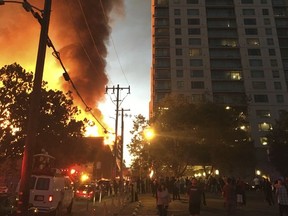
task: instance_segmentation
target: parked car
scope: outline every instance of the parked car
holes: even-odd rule
[[[98,187],[94,184],[84,184],[86,185],[81,185],[76,189],[75,194],[75,199],[81,200],[79,199],[89,200],[98,199],[99,197],[99,187]]]
[[[74,188],[73,183],[69,177],[60,174],[56,172],[57,173],[52,173],[34,174],[31,176],[30,183],[30,192],[29,201],[30,209],[36,213],[48,213],[51,215],[58,215],[62,213],[65,209],[67,213],[71,213],[73,204],[74,196]],[[17,192],[19,192],[19,184],[18,186]]]

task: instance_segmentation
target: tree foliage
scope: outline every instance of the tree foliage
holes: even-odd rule
[[[182,175],[185,171],[187,165],[200,165],[204,167],[209,166],[216,167],[227,173],[231,173],[232,171],[244,166],[249,167],[254,166],[254,149],[251,141],[250,141],[248,132],[241,127],[247,125],[245,114],[242,110],[232,109],[225,109],[225,107],[211,103],[193,104],[170,97],[163,101],[161,105],[163,109],[159,111],[151,122],[155,130],[159,133],[152,146],[157,150],[151,153],[157,162],[161,164],[161,167],[166,167],[171,169],[175,176]],[[250,158],[244,162],[243,158]]]
[[[131,167],[133,170],[137,170],[136,173],[141,176],[143,171],[146,175],[149,167],[148,148],[149,143],[147,139],[145,137],[145,130],[149,127],[149,123],[148,121],[143,115],[139,114],[139,115],[135,116],[135,120],[133,120],[133,128],[130,132],[132,135],[131,143],[127,145],[128,149],[130,153],[133,158]]]
[[[43,81],[42,86],[40,112],[39,123],[38,127],[36,144],[34,152],[39,153],[43,148],[56,158],[59,164],[64,165],[72,161],[74,162],[88,160],[85,156],[87,152],[83,145],[82,137],[84,128],[84,122],[76,120],[76,116],[80,114],[79,109],[73,105],[72,97],[70,93],[65,94],[61,91],[48,89],[47,82]],[[0,69],[0,143],[1,161],[11,157],[14,158],[21,157],[23,151],[25,138],[27,134],[27,125],[30,99],[33,83],[33,76],[32,72],[27,72],[19,65],[15,63],[10,65],[7,65]]]
[[[288,176],[288,166],[287,168],[288,160],[288,112],[284,110],[281,114],[279,119],[275,121],[275,123],[273,126],[273,130],[271,131],[267,134],[269,147],[269,157],[271,161],[271,162],[276,168],[283,176]]]

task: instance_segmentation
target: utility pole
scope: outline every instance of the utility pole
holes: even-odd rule
[[[114,87],[107,87],[106,85],[106,92],[107,94],[108,90],[112,90],[113,95],[114,94],[116,90],[116,110],[115,127],[115,138],[113,150],[114,157],[113,164],[113,171],[112,176],[115,180],[115,178],[117,174],[117,156],[118,138],[118,124],[119,106],[119,100],[120,102],[119,96],[120,90],[128,90],[128,94],[130,94],[130,86],[128,87],[120,87],[118,83],[117,87],[113,86]]]
[[[123,155],[124,151],[123,153],[124,141],[124,111],[130,111],[130,109],[124,110],[122,107],[121,112],[121,117],[122,121],[121,128],[121,141],[120,145],[121,143],[120,152],[121,150],[120,160],[121,164],[120,165],[120,176],[121,190],[123,191],[123,164],[124,160],[123,162]]]
[[[52,0],[45,0],[44,8],[43,17],[41,21],[41,29],[39,43],[35,73],[33,85],[33,90],[31,94],[31,98],[29,111],[28,122],[27,136],[25,140],[25,146],[23,156],[21,174],[21,178],[19,192],[19,197],[17,213],[19,215],[24,216],[28,215],[29,201],[30,190],[29,185],[31,175],[32,171],[33,161],[33,150],[36,143],[37,131],[39,119],[40,109],[41,90],[43,74],[44,65],[46,52],[46,47],[48,38],[49,20],[50,22],[51,4]]]

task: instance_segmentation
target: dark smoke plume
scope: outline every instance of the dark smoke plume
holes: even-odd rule
[[[100,99],[103,98],[105,90],[105,85],[107,84],[108,80],[105,70],[107,53],[107,45],[111,31],[110,25],[111,21],[110,16],[112,9],[121,13],[123,9],[123,0],[56,0],[54,4],[51,16],[51,27],[57,29],[55,36],[55,39],[61,48],[59,51],[61,58],[68,67],[70,76],[80,93],[89,104],[95,106]],[[70,88],[68,85],[64,83],[65,89]]]
[[[60,52],[60,56],[62,61],[78,91],[88,106],[92,108],[96,117],[101,117],[101,113],[97,108],[98,102],[104,99],[105,87],[108,81],[107,74],[105,70],[107,53],[107,47],[111,32],[112,14],[117,15],[113,17],[123,16],[124,6],[124,0],[52,0],[52,7],[49,31],[49,36],[56,49]],[[7,4],[0,6],[0,67],[17,62],[26,69],[34,71],[35,67],[39,37],[40,30],[40,26],[36,19],[22,8],[21,4]],[[64,79],[61,75],[64,71],[59,71],[60,65],[58,61],[52,57],[51,53],[53,50],[48,47],[45,63],[44,79],[55,88],[61,88],[64,92],[72,90],[76,105],[85,108],[73,89],[70,83],[64,81]],[[28,0],[29,3],[41,9],[44,7],[44,0]]]

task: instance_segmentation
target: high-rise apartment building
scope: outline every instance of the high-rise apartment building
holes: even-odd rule
[[[275,119],[279,118],[279,113],[284,110],[288,110],[288,97],[287,93],[288,73],[288,0],[152,0],[152,55],[150,116],[154,113],[158,107],[157,103],[167,95],[172,94],[186,99],[192,103],[208,100],[228,106],[241,106],[247,109],[251,135],[255,145],[259,151],[266,152],[267,140],[264,134],[271,129]]]

